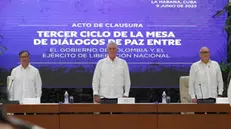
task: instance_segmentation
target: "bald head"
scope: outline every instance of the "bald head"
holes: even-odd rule
[[[206,51],[206,52],[210,52],[209,48],[207,47],[203,47],[200,49],[200,53]]]
[[[210,51],[208,47],[202,47],[200,50],[200,55],[201,61],[207,64],[210,58]]]

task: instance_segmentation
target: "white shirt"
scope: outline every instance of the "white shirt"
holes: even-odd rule
[[[228,98],[230,105],[231,103],[231,81],[230,79],[228,90]]]
[[[32,66],[33,65],[28,65],[28,67],[24,69],[22,66],[23,65],[20,65],[18,66],[12,70],[11,75],[12,80],[13,78],[12,85],[11,83],[9,87],[10,99],[13,100],[19,100],[21,104],[23,98],[40,98],[42,93],[42,83],[40,75],[38,69]]]
[[[93,87],[93,94],[95,95],[99,95],[100,97],[111,98],[119,98],[125,96],[129,96],[130,87],[131,83],[130,80],[129,69],[126,61],[118,57],[115,58],[113,62],[108,56],[107,58],[101,59],[97,64],[94,72],[92,85]]]
[[[192,99],[196,98],[199,99],[213,98],[217,98],[219,92],[219,95],[222,95],[223,89],[223,82],[222,75],[219,64],[215,61],[209,60],[210,61],[206,64],[201,61],[200,61],[193,63],[190,69],[189,82],[189,93]]]

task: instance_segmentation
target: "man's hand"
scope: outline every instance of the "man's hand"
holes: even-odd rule
[[[216,97],[220,98],[224,96],[223,95],[219,95]]]
[[[197,99],[195,98],[193,99],[192,100],[193,103],[197,103]]]
[[[94,101],[98,103],[100,103],[100,97],[98,95],[94,95]]]
[[[0,123],[0,129],[16,129],[11,126],[7,124],[4,124]]]

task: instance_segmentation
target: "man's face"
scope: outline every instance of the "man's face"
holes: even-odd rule
[[[208,48],[202,48],[200,51],[200,56],[201,60],[206,61],[210,59],[210,52]]]
[[[107,49],[109,57],[115,57],[117,53],[117,49],[115,45],[111,44],[110,44]]]
[[[28,65],[29,64],[29,60],[30,60],[29,56],[27,52],[25,52],[21,54],[20,57],[20,61],[22,65]]]

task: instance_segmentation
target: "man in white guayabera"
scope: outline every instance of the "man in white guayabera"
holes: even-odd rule
[[[229,102],[231,107],[231,81],[230,79],[228,90],[228,100]]]
[[[189,82],[189,93],[192,99],[192,102],[195,103],[216,103],[216,99],[217,97],[221,97],[223,92],[223,82],[222,75],[219,64],[216,61],[210,60],[210,50],[206,47],[202,47],[200,50],[200,61],[198,61],[192,64],[190,69]]]
[[[129,71],[128,65],[126,61],[116,56],[117,55],[118,47],[116,43],[112,42],[111,42],[107,44],[107,49],[108,55],[106,58],[99,60],[97,64],[94,72],[92,85],[93,89],[94,101],[98,103],[104,104],[109,103],[117,103],[117,99],[123,97],[127,97],[129,96],[130,86],[131,85]]]
[[[42,83],[40,75],[38,69],[31,65],[30,64],[30,53],[27,51],[24,50],[19,53],[19,56],[21,64],[12,70],[11,75],[12,80],[9,87],[8,88],[10,96],[9,97],[10,100],[19,100],[21,104],[24,98],[40,98],[42,93]]]

